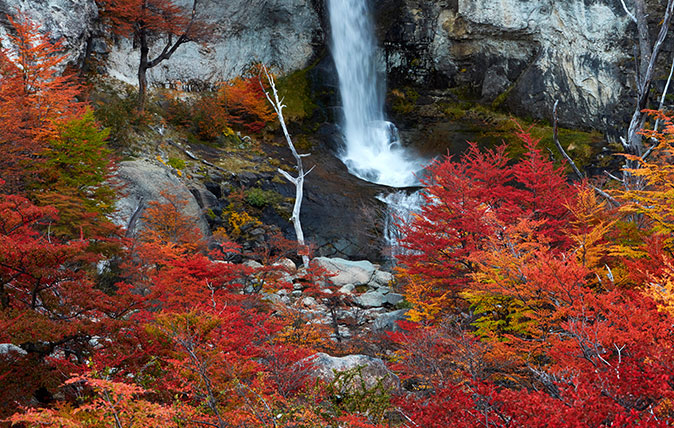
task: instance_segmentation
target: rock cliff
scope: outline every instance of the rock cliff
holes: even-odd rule
[[[633,27],[618,0],[449,0],[435,1],[413,0],[377,0],[378,24],[390,80],[395,85],[410,83],[440,88],[451,87],[465,87],[487,102],[505,102],[510,109],[520,114],[549,119],[554,101],[560,99],[560,121],[567,125],[588,127],[603,130],[622,117],[621,105],[629,106],[624,97],[629,94],[633,66],[629,60],[632,51]]]
[[[606,130],[624,119],[630,103],[633,78],[632,53],[634,29],[618,0],[373,0],[382,52],[391,86],[415,84],[425,88],[459,87],[470,90],[484,101],[496,101],[517,113],[540,118],[549,118],[554,100],[560,99],[560,119],[563,124]],[[242,73],[253,60],[275,65],[284,73],[305,67],[325,50],[328,30],[323,0],[202,0],[201,13],[213,23],[215,31],[212,42],[207,46],[189,44],[180,48],[171,60],[151,69],[150,78],[154,84],[163,85],[178,82],[205,85]],[[63,38],[73,60],[80,61],[92,53],[104,58],[107,71],[113,76],[130,83],[135,81],[135,53],[129,41],[102,39],[95,0],[0,0],[0,12],[15,14],[16,9],[41,22],[54,38]],[[0,21],[0,39],[6,34],[7,21],[4,17]],[[657,24],[657,0],[648,7],[653,10],[653,26]]]
[[[213,37],[206,46],[190,43],[183,46],[167,61],[150,70],[149,78],[154,84],[163,85],[177,82],[198,84],[211,83],[236,76],[244,72],[254,61],[273,65],[284,72],[288,72],[306,67],[324,41],[319,15],[310,0],[201,0],[199,4],[199,14],[213,26]],[[95,0],[0,0],[0,40],[4,40],[9,27],[6,14],[14,15],[19,11],[32,19],[42,23],[45,30],[55,39],[62,39],[72,62],[81,63],[87,55],[95,54],[102,59],[104,68],[111,76],[132,84],[136,82],[138,51],[134,50],[131,41],[103,36]],[[177,0],[177,3],[191,4],[190,0]]]
[[[199,3],[201,15],[214,26],[213,38],[207,46],[189,44],[182,47],[167,61],[150,70],[150,79],[156,83],[170,83],[179,81],[185,83],[217,82],[243,74],[252,63],[257,62],[275,66],[283,72],[289,72],[306,67],[323,41],[323,34],[318,16],[310,1],[303,0],[204,0]],[[131,41],[119,41],[112,46],[108,56],[108,65],[112,75],[131,84],[135,81],[138,52],[131,49]]]

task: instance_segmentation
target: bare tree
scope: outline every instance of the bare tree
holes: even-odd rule
[[[641,178],[633,175],[628,171],[639,168],[641,161],[645,160],[650,154],[655,145],[646,149],[644,143],[644,136],[639,132],[643,129],[648,115],[644,111],[647,107],[657,61],[667,35],[674,11],[674,0],[668,0],[663,15],[657,37],[654,43],[651,42],[647,19],[645,0],[634,0],[634,13],[630,9],[624,0],[620,0],[627,15],[636,25],[638,39],[635,46],[635,79],[637,94],[635,108],[625,137],[620,138],[624,152],[637,158],[626,158],[621,179],[607,172],[610,178],[620,181],[626,189],[631,190],[640,189],[644,186]],[[557,103],[556,101],[553,110],[554,141],[558,149],[570,164],[578,177],[583,180],[584,176],[579,170],[576,165],[560,144],[557,135]],[[668,78],[658,108],[662,110],[664,102],[674,71],[674,58],[673,60]],[[608,199],[613,203],[617,204],[616,200],[600,189],[594,187],[597,192]],[[658,122],[653,129],[657,130]]]
[[[630,11],[624,0],[621,0],[623,7],[630,18],[637,26],[638,43],[635,49],[635,75],[637,94],[636,105],[627,132],[626,138],[621,138],[621,142],[626,153],[639,157],[643,160],[650,154],[650,150],[645,150],[643,136],[639,133],[644,126],[647,116],[643,111],[647,106],[648,100],[657,60],[668,32],[674,9],[674,0],[668,0],[655,42],[651,43],[647,20],[645,0],[634,0],[634,14]],[[622,180],[625,187],[629,189],[640,189],[643,185],[641,179],[632,175],[628,171],[624,171]],[[625,163],[625,169],[637,169],[640,161],[627,159]]]
[[[282,109],[286,107],[283,103],[283,99],[279,99],[274,79],[265,66],[262,66],[261,73],[264,73],[271,90],[272,94],[271,96],[264,86],[260,75],[260,84],[267,98],[277,115],[280,123],[287,143],[296,161],[296,166],[297,176],[293,177],[290,173],[278,167],[278,172],[289,181],[295,185],[296,193],[292,214],[290,219],[293,224],[299,246],[300,245],[302,253],[301,255],[303,263],[305,267],[309,267],[309,258],[307,254],[303,252],[306,247],[300,219],[301,204],[303,197],[303,186],[305,176],[313,170],[313,166],[309,171],[304,172],[302,157],[310,156],[307,154],[299,154],[296,149],[289,134],[283,115]]]

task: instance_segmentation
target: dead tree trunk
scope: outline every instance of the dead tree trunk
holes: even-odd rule
[[[278,167],[278,172],[282,175],[290,182],[294,184],[296,192],[292,214],[290,220],[292,221],[301,253],[302,260],[305,267],[309,267],[309,257],[304,251],[306,247],[300,219],[301,204],[303,197],[303,190],[304,178],[311,170],[304,172],[302,158],[309,154],[299,154],[296,149],[287,129],[284,119],[282,110],[285,106],[279,98],[274,79],[263,65],[262,70],[271,88],[272,97],[264,87],[260,78],[260,83],[267,98],[277,115],[280,123],[287,143],[296,161],[297,176],[293,177],[290,173]]]
[[[638,52],[635,56],[635,75],[637,94],[636,105],[627,132],[626,138],[621,138],[622,145],[626,153],[645,159],[651,151],[644,151],[643,136],[639,133],[643,127],[647,118],[643,111],[647,106],[650,90],[655,71],[656,62],[668,32],[674,9],[674,0],[668,0],[661,23],[657,38],[651,46],[648,27],[645,0],[634,0],[635,5],[634,14],[630,12],[625,2],[621,0],[623,6],[629,17],[637,26],[638,41],[637,48]],[[629,169],[636,169],[639,165],[639,160],[627,159],[625,163],[625,171],[623,171],[623,184],[628,189],[640,189],[643,185],[642,180],[630,174]]]

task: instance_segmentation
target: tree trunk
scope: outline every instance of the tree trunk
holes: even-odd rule
[[[636,105],[628,129],[626,138],[622,142],[626,153],[644,159],[644,150],[643,137],[640,133],[648,116],[642,111],[647,108],[652,81],[655,74],[656,62],[669,30],[669,26],[674,12],[674,0],[668,0],[655,42],[651,44],[647,22],[646,6],[643,0],[635,0],[635,12],[633,19],[637,26],[639,55],[636,59],[636,80],[637,96]],[[626,189],[638,190],[643,187],[643,179],[632,174],[630,170],[638,169],[641,161],[632,159],[626,159],[623,172],[623,184]]]
[[[140,61],[138,71],[139,92],[138,95],[138,114],[143,115],[145,110],[147,93],[147,71],[149,67],[148,57],[149,53],[149,48],[145,31],[141,31],[139,36],[140,42]]]

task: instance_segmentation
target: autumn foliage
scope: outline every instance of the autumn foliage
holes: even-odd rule
[[[231,137],[238,131],[247,134],[258,134],[275,119],[275,115],[266,99],[258,76],[259,72],[258,67],[254,66],[243,75],[219,84],[217,90],[192,101],[186,101],[176,97],[168,99],[168,117],[174,124],[187,127],[202,139],[208,141]]]
[[[348,338],[339,329],[354,303],[352,295],[330,283],[328,274],[312,264],[298,269],[288,259],[298,249],[279,235],[246,254],[222,232],[208,238],[184,213],[185,202],[169,189],[139,212],[140,233],[127,237],[107,220],[117,195],[110,183],[115,162],[105,144],[107,133],[96,123],[73,78],[59,72],[64,58],[36,25],[17,17],[10,47],[0,53],[0,140],[3,149],[0,218],[0,424],[22,427],[327,427],[548,427],[671,426],[674,422],[674,223],[672,151],[674,127],[667,117],[657,112],[665,127],[651,136],[657,143],[650,158],[630,173],[644,184],[638,190],[622,189],[599,194],[589,181],[573,182],[524,129],[517,133],[526,151],[515,159],[504,146],[485,150],[472,144],[462,156],[439,159],[426,170],[423,210],[402,228],[407,251],[398,260],[397,280],[402,284],[409,310],[391,333],[374,335],[368,328]],[[204,109],[215,117],[198,125],[208,139],[235,128],[258,133],[273,117],[263,101],[255,75],[225,83]],[[317,352],[366,353],[384,358],[400,385],[344,388],[361,368],[335,374],[335,381],[325,382],[314,378],[311,356]],[[115,11],[119,30],[136,31],[122,9]],[[239,212],[230,219],[233,233],[252,218]],[[308,306],[312,300],[325,308],[322,319]],[[145,13],[161,13],[168,1]],[[108,12],[123,4],[109,1]]]
[[[0,161],[6,186],[14,190],[20,190],[28,176],[36,173],[35,169],[28,167],[48,145],[49,141],[57,136],[60,124],[82,113],[84,105],[76,99],[80,92],[80,88],[72,74],[59,74],[66,58],[61,51],[61,43],[51,43],[48,36],[39,32],[39,25],[21,16],[8,18],[16,33],[9,35],[10,46],[0,50],[0,74],[3,78],[0,82],[0,146],[4,155]]]
[[[416,304],[410,315],[419,322],[394,335],[403,375],[422,389],[403,398],[399,405],[415,423],[427,426],[668,426],[672,422],[671,401],[674,392],[671,303],[671,251],[667,250],[671,234],[669,166],[671,127],[666,127],[664,133],[654,136],[661,142],[652,159],[637,172],[648,186],[642,191],[614,191],[612,201],[603,200],[587,183],[570,184],[526,134],[520,134],[528,150],[520,160],[509,159],[502,148],[483,152],[473,146],[458,162],[448,158],[431,166],[426,185],[426,207],[407,229],[406,244],[413,252],[402,257],[401,273],[407,281],[407,297]]]

